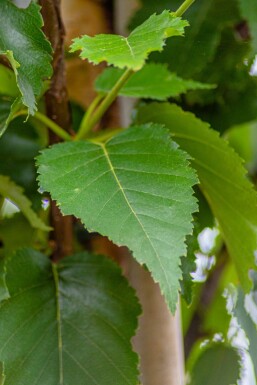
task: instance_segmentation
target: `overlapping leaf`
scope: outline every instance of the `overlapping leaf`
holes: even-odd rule
[[[26,249],[18,252],[6,262],[6,280],[10,295],[9,299],[0,303],[0,361],[4,362],[7,385],[40,384],[50,385],[63,384],[69,385],[90,384],[112,385],[117,384],[138,385],[137,356],[131,349],[130,341],[135,331],[140,308],[132,290],[128,286],[119,269],[110,261],[105,258],[82,253],[65,259],[58,265],[52,265],[47,257],[32,250]]]
[[[152,103],[139,109],[137,120],[141,123],[149,121],[166,125],[169,129],[172,135],[182,148],[192,156],[192,164],[198,173],[202,190],[210,205],[214,214],[218,220],[226,243],[230,254],[234,261],[239,277],[244,288],[249,290],[251,286],[249,278],[249,269],[255,268],[255,259],[254,254],[257,249],[257,195],[251,184],[246,177],[246,171],[242,165],[241,159],[225,141],[219,137],[218,133],[210,129],[208,124],[203,122],[190,113],[183,112],[183,110],[176,105]]]
[[[217,385],[217,384],[221,385],[236,384],[239,379],[241,366],[240,361],[241,359],[238,352],[232,347],[221,344],[216,344],[205,349],[199,356],[190,374],[191,380],[189,385]]]
[[[19,92],[16,81],[15,76],[13,71],[5,66],[0,64],[0,95],[6,95],[15,98],[19,96]]]
[[[160,100],[166,100],[170,97],[175,97],[189,90],[202,89],[208,89],[213,88],[213,86],[190,80],[186,80],[179,77],[176,74],[169,71],[166,65],[151,63],[153,64],[147,64],[139,71],[133,74],[131,78],[127,82],[119,91],[119,95],[138,98],[146,98]],[[123,70],[112,68],[108,68],[96,79],[95,87],[98,92],[107,93],[112,89],[124,72]]]
[[[51,48],[49,43],[41,30],[43,23],[39,6],[33,2],[25,9],[19,9],[10,0],[1,0],[0,5],[0,54],[6,55],[15,73],[18,86],[22,95],[23,104],[27,106],[30,114],[34,114],[36,107],[36,98],[42,90],[43,80],[50,77],[52,72],[51,63]]]
[[[9,199],[13,203],[19,208],[30,223],[32,227],[46,231],[50,231],[48,230],[52,229],[45,225],[44,223],[31,208],[31,203],[29,199],[24,195],[23,189],[12,181],[6,176],[0,175],[0,196]]]
[[[188,23],[168,11],[164,11],[158,15],[154,14],[142,24],[132,31],[128,37],[124,37],[119,35],[104,35],[102,34],[92,37],[85,35],[80,38],[76,38],[70,49],[73,52],[81,49],[81,58],[86,59],[95,64],[98,64],[103,61],[122,69],[127,68],[137,71],[141,69],[150,53],[154,51],[162,51],[166,39],[172,36],[183,36],[184,30]]]
[[[192,230],[191,215],[196,209],[196,202],[192,195],[192,185],[197,182],[193,170],[188,167],[187,155],[183,152],[170,140],[168,131],[161,126],[147,125],[128,129],[104,144],[86,142],[66,143],[60,144],[44,151],[38,158],[40,184],[43,189],[50,192],[52,196],[57,202],[64,214],[72,214],[80,218],[88,229],[106,235],[118,245],[125,245],[129,247],[138,261],[147,265],[155,280],[160,283],[161,289],[170,308],[174,310],[176,305],[181,273],[179,266],[179,258],[186,253],[185,238]]]

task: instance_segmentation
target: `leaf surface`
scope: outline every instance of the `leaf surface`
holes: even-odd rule
[[[13,203],[19,208],[30,223],[32,227],[43,230],[44,231],[48,231],[52,229],[44,224],[44,223],[31,208],[31,203],[29,199],[24,195],[23,189],[12,181],[6,176],[0,175],[0,195],[9,200]]]
[[[0,364],[0,385],[4,385],[5,381],[4,366],[4,365],[1,361]]]
[[[255,268],[255,259],[254,254],[257,249],[257,195],[246,176],[246,171],[239,157],[224,139],[219,137],[218,133],[210,129],[208,124],[196,118],[193,114],[185,112],[177,105],[153,103],[139,108],[137,119],[139,123],[152,122],[166,125],[177,143],[192,156],[192,165],[197,171],[202,190],[214,214],[218,220],[224,238],[230,254],[234,261],[241,283],[246,290],[250,290],[249,270]]]
[[[239,379],[240,375],[240,356],[234,348],[220,344],[218,344],[207,348],[201,353],[196,362],[190,374],[191,376],[191,380],[190,385],[218,385],[225,385],[236,384]]]
[[[19,91],[16,83],[16,79],[13,71],[5,66],[0,64],[0,80],[1,78],[0,85],[0,95],[7,95],[14,98],[19,96]]]
[[[19,9],[10,0],[1,0],[0,5],[0,54],[6,55],[15,73],[18,86],[22,96],[23,104],[28,107],[29,113],[33,115],[36,110],[36,98],[41,92],[43,84],[43,80],[50,77],[52,73],[51,60],[51,47],[49,43],[46,39],[41,29],[43,23],[39,6],[33,2],[25,9]]]
[[[185,80],[177,76],[175,73],[171,73],[165,65],[161,64],[155,64],[147,64],[139,71],[133,74],[131,78],[127,82],[119,91],[119,95],[123,96],[139,98],[146,98],[160,100],[166,100],[170,97],[175,97],[189,90],[204,89],[208,89],[213,88],[213,86],[190,80]],[[107,93],[112,89],[124,72],[123,70],[112,68],[106,68],[103,72],[97,79],[95,83],[95,87],[98,92]]]
[[[38,158],[40,184],[43,189],[50,192],[52,196],[58,203],[64,214],[72,214],[82,219],[87,229],[106,235],[118,245],[124,245],[131,249],[136,259],[142,264],[146,264],[154,279],[159,282],[162,291],[171,310],[175,310],[181,274],[179,266],[181,256],[186,253],[185,238],[192,230],[191,215],[196,209],[196,202],[192,194],[192,185],[197,182],[194,172],[188,166],[187,155],[179,149],[170,139],[168,131],[161,126],[146,125],[130,128],[113,138],[104,145],[90,142],[63,143],[44,151]]]
[[[118,35],[106,35],[102,34],[92,37],[85,35],[80,38],[75,38],[71,48],[72,52],[79,50],[82,51],[80,55],[82,59],[87,59],[94,64],[98,64],[103,61],[122,69],[127,68],[137,71],[141,69],[150,53],[154,51],[162,51],[166,39],[172,36],[183,36],[184,32],[184,28],[189,24],[185,21],[166,10],[158,15],[154,14],[142,24],[133,30],[129,36],[125,37]]]
[[[137,355],[131,351],[130,340],[135,332],[140,308],[132,290],[122,276],[119,268],[106,258],[83,253],[63,259],[58,265],[53,265],[46,256],[29,249],[23,249],[6,262],[6,280],[11,298],[0,303],[0,360],[5,363],[5,372],[8,385],[39,384],[55,385],[60,384],[73,385],[96,384],[107,385],[120,384],[137,385]]]

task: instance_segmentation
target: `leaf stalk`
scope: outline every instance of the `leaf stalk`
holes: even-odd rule
[[[175,16],[179,17],[183,15],[187,10],[195,1],[196,0],[185,0],[183,3],[178,9],[175,13]]]

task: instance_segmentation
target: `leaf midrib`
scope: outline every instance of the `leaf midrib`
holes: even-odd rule
[[[166,272],[161,262],[161,260],[153,244],[144,227],[130,203],[120,182],[113,166],[105,145],[101,143],[99,143],[99,145],[102,149],[105,156],[111,172],[123,196],[126,203],[136,219],[145,235],[148,240],[150,245],[153,250],[155,255],[159,262],[160,266],[162,270],[168,287],[170,287],[168,278],[166,274]]]

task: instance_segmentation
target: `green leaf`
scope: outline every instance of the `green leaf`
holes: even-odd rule
[[[19,97],[12,102],[8,100],[2,99],[0,97],[0,138],[4,133],[12,120],[14,119],[17,112],[21,109],[22,103],[21,98]]]
[[[41,201],[42,197],[38,192],[38,186],[36,182],[36,171],[34,158],[37,156],[40,149],[39,142],[39,138],[34,128],[30,122],[23,123],[24,117],[19,117],[11,122],[5,134],[0,140],[0,174],[8,176],[17,184],[23,187],[26,195],[33,203],[33,207],[37,209],[41,207]],[[2,105],[0,102],[0,112]]]
[[[52,73],[51,60],[51,47],[41,30],[43,23],[39,6],[33,2],[25,9],[19,9],[13,3],[8,0],[1,0],[0,5],[0,13],[1,17],[0,30],[0,54],[6,55],[14,71],[19,89],[22,95],[23,104],[28,107],[29,113],[33,115],[36,110],[36,98],[41,92],[43,85],[43,80],[50,77]]]
[[[205,349],[200,355],[195,363],[191,373],[190,372],[191,380],[190,385],[229,385],[236,384],[239,379],[240,375],[240,370],[241,366],[240,361],[240,357],[237,351],[232,347],[220,344],[216,344],[212,346]]]
[[[4,365],[1,361],[0,363],[0,385],[4,385],[5,381]]]
[[[5,373],[9,385],[40,384],[64,384],[68,385],[91,384],[111,385],[115,383],[137,385],[137,358],[135,353],[131,351],[130,341],[135,331],[140,308],[132,290],[128,286],[119,269],[115,264],[106,258],[85,253],[78,254],[62,260],[58,265],[52,264],[46,256],[29,249],[23,249],[6,262],[6,280],[11,299],[0,303],[0,360],[5,363]]]
[[[31,208],[31,203],[29,199],[25,196],[21,187],[17,185],[6,176],[0,175],[0,195],[9,200],[13,203],[19,208],[30,223],[32,227],[43,230],[44,231],[48,231],[52,229],[44,224],[44,223]]]
[[[130,128],[114,137],[105,144],[87,142],[65,143],[56,145],[42,153],[38,158],[40,184],[43,189],[50,192],[64,214],[72,214],[82,219],[89,231],[96,231],[107,236],[118,245],[125,245],[131,249],[136,259],[142,264],[146,264],[154,279],[159,282],[162,291],[171,310],[175,310],[181,274],[180,267],[180,257],[186,253],[185,238],[192,230],[191,215],[196,209],[196,202],[192,194],[192,185],[197,182],[194,172],[188,167],[187,155],[179,149],[175,143],[170,140],[167,130],[156,124]]]
[[[5,262],[3,258],[0,258],[0,302],[9,298],[9,292],[6,283],[6,275]],[[0,369],[0,374],[1,374],[1,370]],[[1,375],[0,376],[1,379]],[[0,384],[1,385],[1,381]]]
[[[13,71],[7,67],[3,65],[0,64],[0,80],[1,78],[0,85],[0,94],[2,95],[6,95],[15,98],[19,96],[19,90],[17,86],[15,76]]]
[[[119,91],[119,95],[123,96],[139,98],[146,98],[160,100],[167,100],[168,98],[177,96],[189,90],[202,89],[209,89],[214,87],[211,85],[205,84],[191,80],[185,80],[170,72],[165,64],[151,64],[147,64],[139,71],[133,74],[131,78],[127,82]],[[123,74],[124,70],[112,68],[106,68],[103,72],[97,79],[95,83],[95,87],[98,92],[107,94],[114,86]]]
[[[257,195],[246,176],[246,170],[242,165],[242,161],[226,141],[219,137],[218,133],[210,129],[208,124],[196,118],[193,114],[185,112],[176,105],[153,103],[139,108],[137,121],[141,123],[150,122],[165,124],[180,147],[192,156],[192,165],[197,171],[200,182],[201,188],[214,214],[218,221],[229,252],[235,264],[241,283],[246,290],[250,290],[251,284],[248,273],[250,269],[255,268],[255,259],[254,254],[257,249]]]
[[[75,38],[71,48],[71,52],[81,50],[81,58],[86,59],[95,64],[105,61],[119,68],[129,68],[135,71],[140,70],[143,66],[150,53],[154,51],[162,51],[166,39],[172,36],[183,36],[184,32],[184,28],[189,24],[185,21],[166,10],[162,14],[158,15],[154,14],[142,24],[132,31],[128,38],[117,35],[106,35],[102,34],[92,37],[85,35],[80,38]]]
[[[257,11],[257,4],[256,0],[238,0],[242,16],[247,20],[250,30],[250,32],[252,40],[253,52],[255,56],[257,53],[257,23],[256,19]]]
[[[245,296],[241,289],[230,285],[227,290],[226,294],[227,302],[227,308],[230,314],[236,318],[238,323],[239,327],[243,329],[246,337],[249,343],[248,351],[251,357],[255,372],[257,376],[257,332],[256,325],[250,315],[246,309],[245,305],[247,301],[252,297],[254,303],[249,302],[252,309],[256,308],[256,291],[252,291],[249,295]],[[255,285],[256,283],[256,276],[255,278]],[[255,300],[253,299],[255,295]]]

